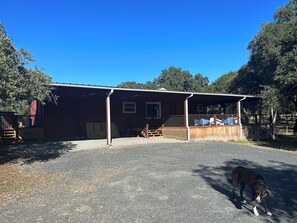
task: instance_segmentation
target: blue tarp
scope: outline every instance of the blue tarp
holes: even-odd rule
[[[202,118],[200,119],[199,120],[199,125],[204,126],[205,125],[209,125],[209,120],[207,119]]]
[[[234,124],[234,117],[229,117],[227,118],[223,121],[224,125],[230,125]]]

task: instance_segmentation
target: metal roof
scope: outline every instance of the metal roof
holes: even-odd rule
[[[140,89],[120,88],[115,87],[111,87],[94,85],[79,84],[67,83],[58,83],[56,82],[52,84],[52,86],[59,87],[70,87],[77,88],[94,89],[109,90],[120,91],[141,92],[154,93],[171,94],[190,95],[204,96],[227,97],[243,98],[250,99],[260,99],[259,97],[250,95],[227,94],[211,93],[188,92],[173,91],[163,90],[158,90]]]

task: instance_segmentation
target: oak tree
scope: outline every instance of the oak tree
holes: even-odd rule
[[[51,84],[52,82],[50,77],[41,69],[36,68],[34,69],[25,67],[30,63],[34,61],[34,59],[30,53],[30,52],[24,49],[17,49],[14,44],[11,37],[6,32],[2,23],[0,21],[0,110],[14,110],[18,112],[24,112],[23,110],[24,106],[29,104],[32,100],[36,99],[43,103],[47,100],[52,100],[53,98],[51,91],[52,89]]]

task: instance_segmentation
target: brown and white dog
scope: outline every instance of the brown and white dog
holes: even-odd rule
[[[271,193],[269,189],[268,189],[264,179],[262,175],[256,172],[246,168],[239,166],[234,169],[232,173],[232,180],[230,180],[233,186],[232,193],[233,191],[233,201],[236,201],[236,198],[235,191],[239,184],[240,186],[240,193],[241,201],[242,203],[246,203],[246,201],[243,196],[243,192],[246,185],[250,187],[252,195],[252,203],[253,211],[256,216],[259,216],[256,205],[256,202],[260,203],[263,201],[265,209],[267,215],[271,216],[272,214],[268,209],[267,203],[266,199]]]

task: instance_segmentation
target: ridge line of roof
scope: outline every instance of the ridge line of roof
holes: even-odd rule
[[[259,98],[259,97],[251,95],[247,95],[231,94],[215,93],[211,93],[191,92],[184,92],[178,91],[160,90],[140,89],[127,88],[123,88],[108,86],[91,85],[87,84],[81,84],[65,83],[53,82],[52,85],[54,86],[58,86],[83,88],[102,89],[114,90],[125,91],[134,91],[147,92],[162,93],[166,93],[185,94],[204,95],[222,96],[235,97],[244,97],[255,98]]]

